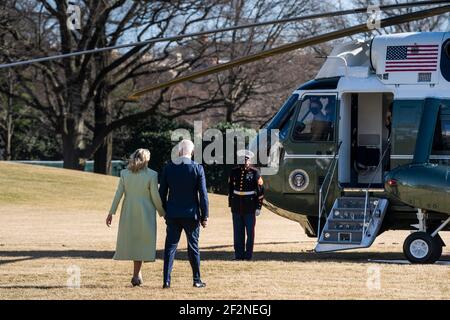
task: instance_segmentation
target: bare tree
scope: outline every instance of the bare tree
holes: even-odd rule
[[[16,111],[14,110],[12,94],[14,89],[14,82],[11,71],[8,71],[7,76],[1,79],[1,85],[7,90],[8,94],[0,96],[0,140],[4,151],[0,153],[0,157],[6,160],[11,160],[12,156],[12,140],[14,131]],[[0,7],[0,30],[11,22],[4,13],[5,6],[4,5]],[[0,47],[5,47],[5,33],[0,31]]]
[[[265,117],[263,112],[248,112],[247,107],[259,97],[264,97],[267,102],[274,93],[292,89],[293,83],[279,80],[284,77],[277,76],[281,69],[296,53],[291,53],[276,57],[269,58],[264,61],[233,69],[215,76],[214,95],[219,96],[225,112],[225,120],[231,122],[248,120],[258,122]],[[311,1],[259,1],[238,0],[230,2],[228,6],[222,9],[216,27],[234,26],[246,23],[251,23],[269,19],[279,19],[302,15],[311,12],[314,8]],[[218,34],[213,40],[218,60],[227,61],[246,55],[274,47],[285,42],[284,34],[289,32],[290,25],[286,24],[279,24],[266,27],[232,31],[232,34]]]
[[[107,173],[110,167],[111,132],[120,126],[132,123],[137,119],[156,113],[164,103],[164,91],[149,97],[140,104],[127,101],[122,94],[132,91],[136,84],[141,83],[143,78],[156,80],[160,73],[171,70],[174,76],[184,72],[200,58],[196,56],[171,63],[160,63],[167,60],[170,54],[171,42],[158,47],[151,44],[123,51],[106,53],[99,55],[90,54],[68,58],[58,61],[38,63],[26,68],[15,68],[14,72],[24,94],[13,93],[12,97],[23,101],[44,114],[62,139],[64,167],[82,169],[86,160],[94,155],[97,162],[96,171]],[[62,53],[66,53],[103,46],[110,46],[129,40],[133,34],[137,41],[152,37],[160,37],[174,33],[184,33],[200,21],[205,21],[215,3],[211,1],[206,2],[198,0],[162,1],[127,1],[123,0],[79,1],[83,13],[80,30],[71,30],[68,25],[69,14],[67,2],[63,0],[51,1],[14,1],[8,0],[6,6],[9,23],[2,27],[7,34],[10,46],[1,52],[4,61],[9,61]],[[203,106],[192,105],[189,112]],[[9,94],[4,87],[1,92]],[[117,106],[121,113],[113,109]]]
[[[187,93],[194,90],[206,92],[206,96],[210,98],[209,104],[214,107],[214,111],[206,111],[207,118],[214,121],[241,122],[247,125],[258,126],[273,114],[292,90],[305,81],[313,78],[323,60],[315,58],[319,49],[324,50],[326,45],[311,49],[300,50],[274,57],[267,58],[263,61],[235,68],[198,81],[178,85],[170,89],[172,105],[172,110],[180,109],[186,104],[185,97]],[[209,44],[208,48],[216,54],[206,63],[215,64],[226,62],[240,57],[304,38],[320,32],[324,32],[330,25],[315,20],[233,31],[229,33],[219,34],[203,39]],[[280,19],[320,12],[327,9],[325,4],[311,1],[263,1],[235,0],[215,8],[218,18],[215,22],[213,28],[221,28],[263,21],[270,19]]]
[[[7,160],[11,160],[12,156],[12,151],[11,153],[12,145],[12,141],[14,129],[15,121],[14,123],[15,116],[15,112],[12,99],[13,85],[13,81],[11,75],[7,80],[7,84],[6,85],[10,94],[2,96],[0,100],[0,137],[3,143],[4,151],[4,155],[0,155],[3,159]]]
[[[65,168],[82,169],[87,158],[95,158],[95,172],[109,173],[110,169],[113,130],[151,115],[163,114],[172,119],[183,117],[189,119],[199,115],[217,115],[230,122],[247,122],[256,125],[266,120],[297,85],[313,76],[322,61],[313,57],[327,54],[331,46],[325,45],[289,53],[237,68],[219,74],[152,93],[139,102],[127,100],[128,93],[149,83],[161,82],[209,65],[223,62],[328,30],[332,30],[367,19],[367,14],[358,18],[338,17],[235,31],[198,39],[152,44],[114,51],[79,56],[10,69],[11,77],[3,70],[0,74],[6,79],[15,79],[17,85],[12,90],[7,81],[0,82],[0,91],[4,96],[1,113],[2,132],[13,132],[14,117],[9,106],[19,102],[39,112],[61,141]],[[66,0],[5,0],[0,5],[0,61],[7,62],[101,47],[212,28],[218,28],[271,19],[292,17],[339,8],[340,4],[332,1],[258,0],[178,0],[174,1],[78,0],[82,15],[79,30],[73,30],[67,22],[71,18]],[[440,16],[376,32],[443,29],[447,16]],[[8,144],[8,134],[3,134],[4,144]],[[367,5],[368,1],[358,0],[361,5]],[[388,11],[387,16],[401,11]],[[391,3],[398,0],[388,0],[381,3]]]

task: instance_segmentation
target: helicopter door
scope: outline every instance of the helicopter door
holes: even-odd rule
[[[284,179],[283,192],[289,194],[316,194],[321,186],[329,164],[333,157],[335,151],[336,141],[336,135],[337,93],[325,93],[311,94],[309,93],[304,95],[297,105],[292,119],[289,123],[290,127],[288,134],[283,140],[284,152],[282,159],[282,164]]]
[[[342,115],[349,118],[351,132],[351,143],[350,150],[346,157],[350,156],[350,161],[346,161],[342,156],[340,159],[342,166],[346,166],[350,174],[350,187],[364,187],[368,185],[382,187],[383,178],[383,172],[389,167],[389,159],[383,158],[382,157],[388,147],[387,143],[389,136],[389,120],[393,98],[392,93],[371,92],[373,93],[365,93],[351,94],[350,114]]]

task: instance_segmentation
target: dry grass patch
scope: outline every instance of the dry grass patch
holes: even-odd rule
[[[380,237],[371,249],[318,255],[310,251],[314,246],[314,239],[307,238],[297,223],[284,219],[264,210],[257,222],[256,235],[255,262],[233,262],[231,217],[227,207],[227,200],[225,196],[210,195],[211,213],[210,227],[201,231],[202,274],[207,286],[204,290],[192,290],[191,273],[186,252],[186,241],[182,239],[174,270],[171,290],[162,290],[162,253],[165,230],[163,220],[158,220],[158,261],[144,265],[144,287],[131,289],[130,281],[131,263],[111,261],[117,232],[117,216],[110,230],[103,224],[117,183],[117,178],[67,170],[0,162],[0,299],[406,299],[450,299],[450,268],[445,265],[419,266],[369,263],[367,259],[402,259],[401,245],[408,232],[387,232]],[[70,277],[67,269],[75,265],[81,272],[81,285],[78,290],[66,287]],[[372,288],[366,285],[374,267],[380,274],[380,288]],[[442,237],[449,243],[448,232]]]

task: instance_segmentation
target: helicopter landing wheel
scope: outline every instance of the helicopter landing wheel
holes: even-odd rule
[[[408,236],[405,240],[403,247],[403,251],[406,257],[411,263],[418,264],[432,264],[436,262],[441,257],[442,253],[442,242],[438,236],[433,237],[429,234],[425,232],[414,232]]]

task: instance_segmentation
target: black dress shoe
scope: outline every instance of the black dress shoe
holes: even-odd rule
[[[170,288],[170,282],[165,282],[163,285],[163,289],[167,289]]]
[[[200,280],[201,281],[194,281],[193,286],[193,287],[200,288],[206,287],[206,283],[205,283]]]
[[[134,277],[131,279],[131,283],[133,287],[137,286],[141,286],[143,283],[143,281],[141,277],[140,276],[138,277]]]

